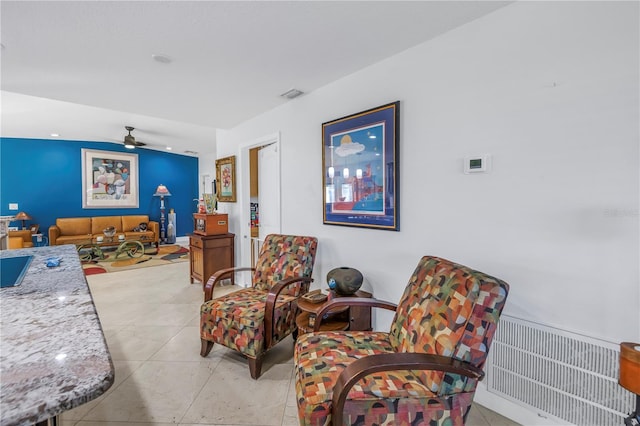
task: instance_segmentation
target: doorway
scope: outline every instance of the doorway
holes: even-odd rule
[[[241,148],[241,162],[244,171],[242,181],[241,231],[240,250],[241,262],[237,262],[238,265],[249,265],[253,266],[252,249],[256,252],[254,244],[259,248],[259,244],[268,233],[281,233],[281,208],[280,199],[281,181],[279,143],[279,134],[274,134],[248,143]],[[250,282],[250,276],[243,277],[242,282]]]

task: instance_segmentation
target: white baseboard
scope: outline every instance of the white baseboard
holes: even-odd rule
[[[473,401],[522,425],[533,426],[547,426],[570,425],[570,423],[560,422],[556,418],[549,417],[544,413],[537,413],[531,409],[517,404],[509,400],[488,391],[484,383],[480,382],[477,387]]]

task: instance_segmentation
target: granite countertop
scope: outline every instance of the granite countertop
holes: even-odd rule
[[[21,284],[15,287],[1,288],[0,296],[0,422],[3,426],[32,424],[47,419],[91,400],[102,394],[112,385],[114,378],[114,369],[89,288],[74,245],[65,245],[0,251],[0,257],[34,256]],[[50,257],[58,257],[62,259],[59,267],[47,268],[44,260]]]

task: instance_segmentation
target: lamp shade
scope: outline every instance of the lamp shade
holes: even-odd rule
[[[27,213],[23,212],[19,212],[15,217],[16,220],[31,220],[32,218]]]
[[[157,186],[157,188],[155,193],[152,195],[157,196],[171,196],[171,194],[167,188],[167,187],[161,184]]]

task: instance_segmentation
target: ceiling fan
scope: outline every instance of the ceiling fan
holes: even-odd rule
[[[125,126],[125,129],[129,132],[128,135],[125,135],[124,140],[124,144],[125,148],[129,149],[133,149],[137,147],[141,147],[146,145],[145,143],[137,141],[136,140],[131,134],[131,133],[135,128],[131,126]]]

